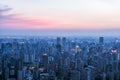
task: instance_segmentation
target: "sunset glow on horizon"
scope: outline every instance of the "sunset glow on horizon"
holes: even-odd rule
[[[40,30],[44,29],[57,30],[61,29],[62,30],[97,30],[116,29],[120,29],[120,0],[3,0],[1,1],[0,2],[0,29],[13,29],[28,30],[26,29]]]

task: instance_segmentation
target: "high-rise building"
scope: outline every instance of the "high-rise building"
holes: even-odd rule
[[[9,71],[10,69],[9,74],[9,80],[17,80],[17,74],[15,68],[15,66],[10,66]]]
[[[62,40],[62,51],[66,51],[66,37],[63,37]]]
[[[56,45],[57,53],[61,52],[61,41],[60,37],[57,37],[57,44]]]
[[[44,53],[46,54],[43,54],[42,58],[43,66],[45,69],[46,71],[48,67],[48,54]]]
[[[104,43],[104,37],[99,37],[99,43],[102,44]]]
[[[66,37],[63,37],[62,40],[62,45],[65,46],[66,44]]]
[[[61,44],[61,40],[60,37],[57,37],[57,44]]]
[[[72,69],[70,73],[71,73],[70,77],[71,75],[70,80],[80,80],[80,71],[73,70]]]

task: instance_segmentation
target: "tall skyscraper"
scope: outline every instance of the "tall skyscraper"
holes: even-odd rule
[[[62,40],[62,51],[66,51],[66,37],[63,37]]]
[[[48,54],[44,53],[46,54],[43,54],[42,58],[43,66],[45,69],[46,71],[48,67]]]
[[[99,37],[99,43],[102,44],[104,43],[104,37]]]
[[[62,40],[62,45],[65,46],[66,44],[66,37],[63,37]]]
[[[57,44],[61,44],[61,40],[60,37],[57,37]]]
[[[57,37],[57,42],[56,46],[58,54],[60,51],[61,53],[61,41],[60,37]]]
[[[9,80],[16,80],[17,78],[17,74],[15,68],[15,66],[10,66],[9,71],[10,69],[9,74]]]

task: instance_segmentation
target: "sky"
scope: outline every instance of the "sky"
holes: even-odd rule
[[[0,0],[0,34],[12,34],[10,35],[17,34],[35,34],[40,34],[35,32],[38,31],[42,31],[45,35],[45,31],[56,32],[64,32],[69,31],[70,33],[73,32],[80,32],[83,34],[87,33],[92,32],[92,36],[95,32],[95,34],[99,33],[99,34],[107,32],[107,33],[117,35],[120,30],[120,0]]]

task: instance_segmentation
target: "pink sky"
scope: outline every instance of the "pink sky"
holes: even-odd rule
[[[6,17],[0,19],[1,26],[0,28],[4,29],[57,29],[74,30],[72,29],[79,30],[90,30],[109,29],[119,29],[120,27],[120,0],[113,0],[115,1],[109,0],[110,1],[106,0],[73,0],[57,0],[59,1],[53,0],[49,1],[49,0],[38,1],[32,0],[27,1],[23,0],[18,1],[14,0],[2,0],[0,4],[3,7],[0,9],[1,15],[1,17]],[[3,10],[10,7],[11,9],[6,12],[7,11],[1,11]],[[12,14],[12,16],[7,16],[5,15],[10,15],[8,14]],[[6,5],[8,6],[3,6]]]
[[[70,30],[75,29],[80,29],[80,30],[84,29],[89,30],[104,29],[114,29],[119,28],[120,24],[120,21],[119,23],[120,19],[119,18],[117,19],[112,18],[108,17],[109,18],[102,20],[104,19],[98,18],[100,19],[82,20],[77,20],[79,21],[75,20],[77,21],[67,20],[49,19],[30,17],[24,17],[16,16],[14,17],[9,18],[11,19],[7,19],[1,20],[1,26],[5,27],[3,28],[19,29],[72,29]]]

